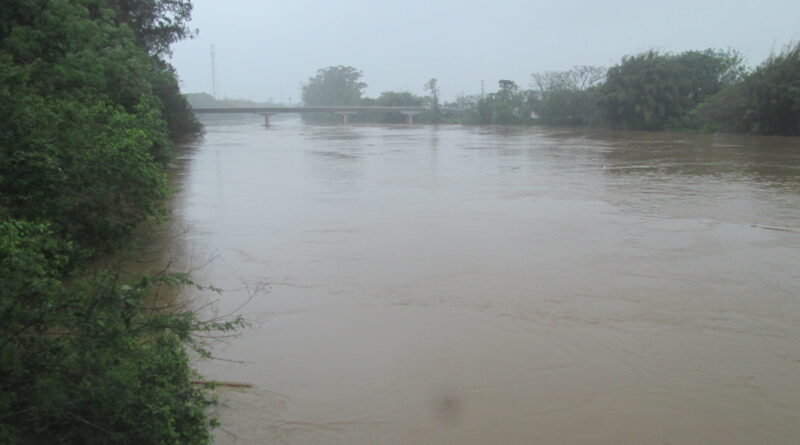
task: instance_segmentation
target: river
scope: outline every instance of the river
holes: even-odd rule
[[[252,322],[240,336],[211,343],[215,355],[226,360],[198,363],[211,379],[252,383],[252,388],[222,389],[217,443],[356,444],[710,444],[796,443],[800,434],[800,140],[789,138],[597,131],[584,129],[435,126],[309,126],[295,118],[275,119],[269,129],[258,116],[207,120],[205,137],[185,149],[177,161],[173,223],[153,245],[164,247],[175,264],[192,271],[199,281],[224,289],[219,297],[189,290],[184,297],[198,305],[213,301],[221,315],[234,311]]]

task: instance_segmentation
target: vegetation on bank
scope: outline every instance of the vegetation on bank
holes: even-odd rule
[[[193,336],[198,332],[233,329],[238,323],[203,323],[190,311],[183,311],[160,300],[159,290],[191,283],[186,275],[133,276],[119,271],[87,273],[86,260],[122,248],[135,227],[165,216],[164,201],[169,192],[163,168],[173,155],[173,142],[201,130],[179,89],[173,68],[162,59],[172,43],[191,34],[186,24],[193,5],[187,0],[6,0],[0,10],[0,283],[0,443],[204,443],[210,440],[206,407],[213,401],[190,381],[194,375],[186,347],[204,352]]]
[[[416,117],[415,121],[425,123],[444,121],[468,124],[523,125],[534,124],[563,125],[589,125],[632,130],[684,129],[786,135],[800,135],[800,42],[774,55],[755,69],[747,70],[738,52],[709,49],[676,54],[652,51],[625,57],[612,68],[577,66],[569,70],[532,73],[531,89],[522,89],[512,80],[500,80],[497,91],[481,96],[464,97],[447,106],[463,108],[460,116],[441,116],[437,79],[425,83],[426,97],[406,92],[382,92],[378,98],[364,98],[363,91],[367,85],[361,80],[363,73],[354,67],[336,66],[321,69],[302,86],[302,99],[307,106],[427,106],[430,110]],[[406,122],[406,117],[399,113],[375,113],[352,117],[352,121],[394,123]],[[310,118],[315,121],[333,120],[330,115]]]
[[[516,124],[539,123],[554,125],[589,125],[631,130],[684,129],[786,135],[800,135],[800,44],[794,44],[778,55],[773,56],[753,70],[747,70],[738,52],[708,49],[703,51],[687,51],[677,54],[652,51],[625,57],[616,65],[606,70],[599,67],[579,66],[567,71],[534,73],[532,79],[533,90],[520,90],[508,85],[508,81],[501,81],[498,92],[466,102],[468,123],[495,124]]]

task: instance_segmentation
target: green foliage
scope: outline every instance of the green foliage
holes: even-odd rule
[[[539,89],[538,94],[541,101],[538,107],[540,122],[552,125],[585,125],[594,120],[596,115],[597,87],[605,78],[606,70],[600,67],[586,66],[576,66],[570,70],[564,71],[552,71],[532,74],[533,82]]]
[[[772,57],[750,74],[742,63],[742,57],[734,50],[693,50],[676,54],[651,51],[623,58],[621,62],[609,69],[580,65],[568,70],[533,73],[534,90],[522,90],[512,80],[501,80],[497,91],[482,97],[462,97],[457,105],[463,110],[457,121],[468,124],[522,125],[536,123],[555,125],[607,125],[614,128],[637,130],[695,129],[789,135],[800,135],[800,44],[795,44],[780,54]],[[306,106],[391,106],[418,105],[418,98],[408,93],[386,92],[376,99],[362,98],[362,91],[367,85],[360,81],[362,73],[353,67],[337,66],[322,69],[303,86],[303,98]],[[421,99],[431,109],[415,117],[416,122],[441,122],[438,81],[433,77],[423,86],[429,96]],[[405,122],[406,118],[397,112],[350,117],[352,121]],[[340,122],[339,117],[327,114],[310,118],[315,121]]]
[[[717,130],[795,136],[800,135],[800,43],[796,43],[777,55],[772,56],[740,82],[716,94],[698,108],[697,115],[700,121],[710,128]]]
[[[161,203],[167,194],[165,179],[157,160],[165,161],[168,156],[164,149],[168,144],[159,111],[143,99],[132,114],[102,102],[89,105],[70,99],[49,99],[37,94],[20,94],[26,87],[21,84],[19,88],[3,88],[0,92],[0,112],[5,118],[0,129],[0,205],[10,217],[52,222],[58,234],[88,249],[105,249],[128,233],[141,221],[161,214]],[[0,85],[7,85],[6,69],[0,72]]]
[[[174,43],[193,36],[193,32],[188,26],[193,6],[190,0],[106,0],[105,4],[114,11],[114,19],[117,24],[125,24],[135,33],[137,43],[151,54],[157,56],[162,56],[170,53],[170,46]]]
[[[0,9],[0,283],[0,443],[209,443],[207,408],[212,401],[190,381],[194,374],[186,347],[194,347],[203,355],[195,333],[226,331],[242,326],[240,321],[202,323],[193,312],[176,309],[157,298],[157,289],[193,284],[185,275],[166,275],[135,277],[112,271],[87,278],[78,275],[81,260],[120,245],[139,223],[163,216],[163,200],[168,194],[163,168],[173,154],[170,140],[199,129],[178,87],[173,69],[158,58],[174,40],[183,36],[190,6],[189,1],[7,0]]]
[[[408,92],[401,92],[387,91],[381,93],[379,97],[373,101],[370,105],[386,107],[395,106],[423,106],[425,99]],[[363,104],[367,107],[367,102]]]
[[[690,124],[687,120],[691,111],[704,100],[739,79],[743,72],[740,55],[732,51],[717,51],[709,49],[704,51],[689,51],[676,55],[652,51],[623,58],[621,63],[609,69],[606,82],[600,87],[598,104],[604,118],[611,126],[624,129],[655,130]]]
[[[427,82],[425,83],[424,88],[429,94],[428,100],[431,110],[431,117],[433,123],[438,123],[440,120],[440,106],[439,91],[438,82],[436,78],[432,78]]]
[[[186,96],[181,94],[174,68],[168,64],[160,60],[154,63],[158,69],[154,74],[152,80],[153,93],[160,101],[162,113],[170,139],[177,140],[195,136],[202,131],[202,127],[191,108]],[[159,157],[163,162],[168,158]]]
[[[0,47],[19,71],[18,75],[35,94],[49,98],[70,99],[85,103],[104,101],[120,105],[128,111],[132,111],[142,96],[151,93],[150,79],[152,70],[151,59],[133,41],[133,34],[126,28],[120,28],[107,21],[90,19],[85,8],[74,5],[70,2],[53,0],[46,3],[29,23],[15,25],[8,36],[0,43]]]
[[[302,98],[305,105],[310,107],[317,106],[359,106],[363,90],[367,85],[361,81],[362,72],[350,66],[343,66],[339,65],[320,69],[314,77],[309,78],[308,82],[302,87]]]
[[[0,225],[0,264],[3,268],[3,286],[0,290],[0,314],[5,322],[0,327],[0,439],[5,443],[207,443],[210,439],[206,409],[213,401],[190,381],[195,377],[185,345],[205,353],[194,334],[230,331],[244,325],[241,320],[201,322],[192,311],[182,311],[163,303],[157,292],[171,286],[193,284],[183,275],[167,275],[134,277],[115,272],[108,272],[74,282],[67,288],[58,281],[59,271],[66,263],[70,245],[59,241],[46,225],[7,220]]]
[[[692,117],[699,127],[708,131],[719,131],[741,133],[746,133],[752,131],[752,116],[748,114],[748,91],[744,81],[724,89],[700,104],[692,113]]]
[[[477,123],[501,125],[518,125],[532,122],[532,115],[535,103],[535,97],[531,91],[520,91],[516,83],[510,80],[499,80],[499,91],[489,94],[475,103],[472,115],[467,117]]]
[[[408,92],[403,92],[387,91],[381,93],[377,99],[365,98],[361,100],[361,106],[391,107],[398,106],[411,106],[420,107],[424,105],[425,99]],[[383,123],[387,124],[396,123],[403,123],[407,122],[407,117],[401,113],[397,112],[380,112],[367,114],[363,113],[359,117],[363,121]]]
[[[590,123],[594,120],[596,113],[596,90],[588,90],[584,91],[574,90],[557,90],[548,95],[548,100],[543,102],[539,110],[540,122],[551,125],[586,125]]]
[[[302,100],[307,107],[331,106],[361,106],[363,90],[367,87],[366,83],[360,81],[363,73],[354,67],[341,65],[319,69],[314,77],[309,78],[307,83],[302,86]],[[341,121],[340,117],[327,113],[302,114],[303,120],[311,122],[324,123],[332,123]]]
[[[82,1],[53,0],[47,2],[15,1],[16,10],[32,12],[16,14],[2,27],[8,30],[0,46],[0,208],[11,217],[50,222],[56,232],[89,251],[104,250],[113,245],[142,221],[162,214],[161,203],[167,192],[161,166],[170,160],[172,149],[170,139],[196,131],[198,127],[183,97],[179,95],[172,67],[148,55],[137,45],[130,29],[103,18],[93,18]],[[40,5],[35,15],[32,4]]]

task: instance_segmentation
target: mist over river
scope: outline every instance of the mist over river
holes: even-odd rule
[[[172,223],[154,243],[201,282],[224,289],[214,300],[221,314],[236,310],[253,323],[240,337],[213,344],[215,356],[244,363],[202,361],[198,367],[212,379],[252,383],[254,388],[221,389],[219,443],[354,444],[790,444],[800,438],[800,139],[675,133],[616,132],[543,127],[385,126],[310,126],[293,117],[273,120],[269,129],[258,116],[206,119],[206,136],[185,148],[176,163]],[[186,290],[185,297],[200,305],[209,297]]]

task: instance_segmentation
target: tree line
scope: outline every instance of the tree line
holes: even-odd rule
[[[531,88],[523,89],[511,80],[500,80],[496,91],[485,95],[460,98],[457,102],[448,105],[463,108],[462,116],[443,119],[450,122],[469,124],[522,125],[535,124],[562,125],[589,125],[628,130],[656,130],[683,129],[795,136],[800,135],[800,43],[795,43],[770,57],[754,69],[745,68],[741,55],[733,50],[706,49],[672,53],[653,50],[625,57],[613,67],[576,66],[568,70],[532,73]],[[361,97],[366,84],[360,80],[363,73],[352,67],[339,66],[322,69],[302,87],[303,100],[308,105],[428,105],[432,111],[422,116],[420,121],[435,122],[440,120],[437,79],[431,79],[432,89],[426,84],[427,97],[404,92],[385,92],[375,99]],[[403,122],[402,117],[394,113],[363,118],[387,122]]]
[[[190,382],[194,377],[187,346],[204,352],[194,335],[201,331],[233,328],[239,323],[203,323],[190,311],[181,310],[159,299],[158,290],[192,283],[188,276],[179,274],[133,275],[120,270],[90,271],[87,261],[125,247],[134,229],[163,219],[169,190],[164,169],[173,154],[174,142],[202,130],[179,90],[175,72],[165,60],[171,44],[193,34],[187,23],[193,6],[189,0],[4,0],[0,13],[0,283],[0,443],[205,443],[210,442],[208,408],[212,401],[205,391]]]

